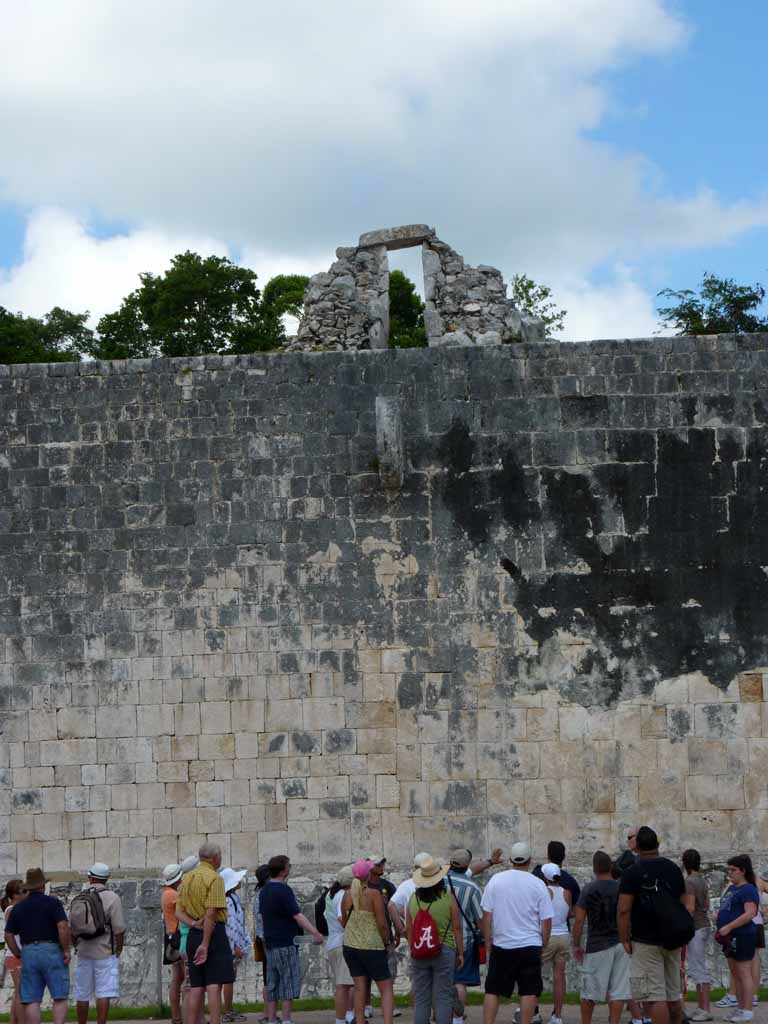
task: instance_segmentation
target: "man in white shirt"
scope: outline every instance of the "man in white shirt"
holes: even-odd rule
[[[483,1009],[483,1024],[494,1024],[498,1011],[500,997],[510,997],[517,985],[520,1002],[520,1024],[531,1024],[538,998],[542,991],[541,952],[550,935],[553,913],[552,902],[545,884],[530,873],[531,852],[528,843],[517,842],[511,848],[512,870],[497,873],[491,877],[484,891],[481,903],[483,913],[481,927],[490,956]]]

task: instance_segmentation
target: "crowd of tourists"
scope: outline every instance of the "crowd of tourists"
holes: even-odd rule
[[[615,861],[603,850],[593,854],[593,879],[583,886],[563,867],[566,852],[562,841],[549,842],[546,862],[534,866],[527,842],[514,842],[506,869],[493,872],[482,890],[473,878],[502,863],[501,849],[478,861],[465,849],[454,850],[446,864],[426,852],[416,855],[411,876],[396,887],[386,876],[386,858],[374,853],[340,869],[332,885],[322,893],[311,919],[303,913],[288,881],[292,863],[282,854],[257,868],[253,937],[248,933],[240,890],[247,871],[223,867],[220,847],[205,842],[197,855],[164,868],[161,902],[165,937],[163,960],[170,969],[169,1000],[174,1024],[202,1024],[206,1000],[210,1024],[245,1020],[233,1007],[233,988],[239,969],[250,956],[262,964],[264,1022],[289,1024],[302,986],[302,942],[324,944],[334,995],[336,1024],[365,1024],[372,1015],[372,985],[379,993],[384,1024],[392,1024],[399,947],[409,954],[414,1024],[463,1024],[468,988],[481,985],[481,965],[486,964],[482,1024],[494,1024],[502,998],[518,994],[517,1024],[539,1024],[544,970],[552,970],[553,1007],[550,1024],[561,1024],[566,991],[566,966],[571,957],[580,965],[581,1023],[590,1024],[596,1003],[607,1003],[610,1024],[618,1024],[626,1004],[633,1024],[674,1024],[713,1021],[708,951],[713,936],[730,969],[731,990],[714,1005],[726,1010],[729,1023],[751,1021],[760,980],[760,950],[765,947],[763,912],[768,912],[768,868],[756,876],[749,856],[741,853],[728,859],[728,883],[713,913],[698,851],[686,849],[680,866],[660,853],[655,831],[645,825],[627,833],[627,850]],[[66,909],[59,899],[45,893],[46,877],[37,867],[5,885],[5,966],[15,985],[10,1024],[38,1024],[46,987],[52,1000],[54,1024],[64,1023],[69,997],[71,954],[77,953],[73,984],[79,1024],[86,1024],[91,999],[95,1000],[98,1024],[106,1024],[110,1005],[120,992],[119,962],[125,940],[125,922],[119,894],[108,888],[110,868],[99,862],[90,867],[86,884]],[[687,979],[696,986],[697,1008],[689,1016],[682,1011]]]

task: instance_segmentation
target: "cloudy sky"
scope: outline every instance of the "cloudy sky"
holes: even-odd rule
[[[263,283],[276,272],[325,270],[337,244],[352,244],[364,230],[407,222],[428,222],[472,263],[493,263],[508,276],[523,271],[550,285],[567,311],[565,338],[636,336],[656,330],[655,295],[661,287],[695,287],[705,269],[747,281],[768,279],[765,252],[768,229],[768,145],[765,132],[763,62],[768,6],[758,0],[482,0],[338,0],[230,1],[186,0],[39,0],[5,7],[0,51],[0,305],[38,316],[55,304],[100,315],[117,307],[142,270],[162,271],[173,254],[188,248],[222,254],[254,267]]]

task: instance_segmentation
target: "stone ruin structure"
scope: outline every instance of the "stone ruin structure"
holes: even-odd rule
[[[305,312],[292,348],[301,350],[330,349],[387,349],[389,330],[389,272],[387,254],[391,250],[422,246],[425,298],[424,322],[429,346],[486,346],[519,341],[546,341],[543,321],[521,314],[507,294],[501,271],[489,266],[471,267],[427,225],[415,224],[372,231],[361,235],[357,247],[341,247],[336,250],[337,259],[327,272],[316,274],[310,280],[305,299]]]

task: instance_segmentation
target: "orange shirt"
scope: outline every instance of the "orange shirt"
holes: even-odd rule
[[[165,926],[166,934],[173,934],[178,928],[178,921],[176,917],[177,889],[171,886],[164,886],[162,890],[161,899],[161,907]]]

